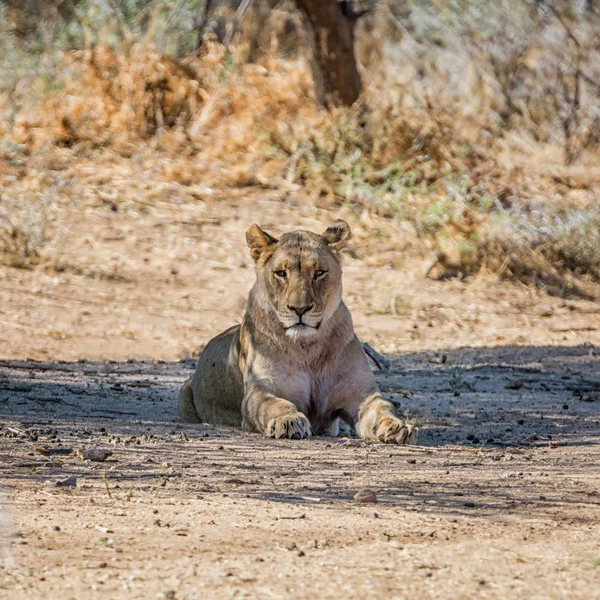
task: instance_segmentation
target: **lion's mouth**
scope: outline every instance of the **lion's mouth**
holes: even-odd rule
[[[300,322],[288,327],[285,327],[285,335],[295,340],[309,339],[315,337],[321,324],[320,322],[312,326],[311,324]]]
[[[311,325],[307,323],[300,321],[290,326],[284,328],[285,330],[300,329],[298,330],[307,329],[312,329],[317,330],[320,328],[321,322],[320,322],[315,325]]]

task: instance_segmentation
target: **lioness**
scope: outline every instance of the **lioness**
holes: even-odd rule
[[[257,279],[249,295],[245,316],[241,324],[231,327],[210,341],[201,354],[195,374],[183,384],[178,399],[180,419],[189,422],[205,422],[238,426],[276,438],[307,438],[313,434],[338,434],[340,418],[355,429],[360,438],[402,444],[416,441],[417,429],[397,417],[391,403],[380,394],[362,346],[354,332],[350,314],[342,299],[342,271],[339,251],[350,237],[350,228],[344,220],[336,220],[321,235],[301,230],[283,234],[279,240],[252,224],[245,238],[256,266]]]

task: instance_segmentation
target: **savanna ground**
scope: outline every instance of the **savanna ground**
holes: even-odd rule
[[[427,265],[404,260],[383,222],[353,223],[358,257],[345,256],[346,299],[354,314],[358,334],[392,359],[391,371],[377,374],[382,390],[422,424],[418,448],[367,444],[355,439],[320,438],[307,441],[275,441],[229,429],[178,424],[175,402],[178,387],[195,366],[188,356],[224,326],[239,319],[253,274],[243,232],[254,219],[278,234],[282,223],[319,230],[344,210],[328,211],[240,192],[236,196],[170,207],[123,206],[116,212],[106,205],[70,212],[61,243],[62,265],[76,264],[83,255],[91,271],[2,268],[1,284],[0,449],[4,493],[2,596],[9,598],[205,598],[249,597],[600,598],[599,367],[600,313],[591,301],[560,299],[489,274],[467,281],[432,281],[422,276]],[[89,448],[108,449],[113,454],[103,463],[85,461],[76,451]],[[353,495],[365,486],[378,493],[378,504],[354,504]],[[75,476],[76,487],[59,486]]]
[[[60,4],[67,13],[46,13],[38,29],[18,3],[0,1],[0,470],[0,597],[12,598],[541,598],[600,598],[600,203],[597,12],[590,3],[488,2],[440,3],[386,2],[357,25],[357,55],[365,90],[356,106],[325,111],[315,103],[308,61],[301,49],[298,18],[289,3],[255,2],[230,45],[219,43],[218,26],[233,3],[215,1],[215,33],[194,49],[197,32],[186,29],[195,2],[146,2],[81,2]],[[275,234],[294,228],[322,230],[338,216],[349,221],[355,236],[344,258],[345,295],[359,336],[391,360],[390,370],[375,372],[383,392],[421,426],[416,447],[383,446],[352,439],[271,440],[227,428],[178,424],[175,397],[205,342],[241,317],[254,274],[243,235],[253,221]],[[377,493],[377,504],[357,504],[353,498],[364,487]],[[112,452],[103,462],[85,459],[88,450]]]

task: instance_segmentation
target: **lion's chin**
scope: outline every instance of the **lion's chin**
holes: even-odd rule
[[[304,339],[312,337],[317,334],[318,328],[309,326],[302,323],[300,323],[293,326],[286,328],[285,332],[287,336],[294,340]]]

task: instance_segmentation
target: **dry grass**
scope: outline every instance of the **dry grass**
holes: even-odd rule
[[[12,203],[7,196],[2,196],[0,207],[0,264],[7,264],[14,267],[29,268],[38,263],[41,251],[44,246],[48,241],[48,224],[47,211],[48,201],[41,194],[33,199],[20,198],[18,202],[18,209],[11,207]]]
[[[308,60],[296,51],[283,58],[277,42],[257,53],[243,37],[227,49],[211,37],[198,53],[176,59],[159,51],[149,35],[116,46],[103,42],[88,45],[84,50],[53,55],[51,63],[60,77],[60,88],[42,91],[17,107],[6,93],[0,97],[1,122],[25,165],[35,164],[52,170],[59,148],[77,160],[109,159],[114,169],[101,176],[102,196],[116,203],[127,181],[114,182],[115,171],[135,172],[135,166],[123,166],[153,152],[162,182],[200,188],[201,196],[213,189],[255,186],[308,196],[313,201],[331,207],[343,204],[406,224],[412,232],[411,250],[426,255],[433,246],[438,257],[431,276],[468,275],[482,268],[546,286],[555,293],[596,294],[594,282],[600,282],[597,205],[600,174],[584,169],[598,157],[593,147],[582,153],[579,165],[565,168],[556,142],[534,140],[526,129],[508,129],[494,117],[505,99],[487,77],[466,77],[474,68],[471,63],[464,63],[466,82],[459,93],[451,84],[457,73],[415,75],[415,64],[405,62],[398,69],[396,45],[366,35],[358,44],[367,88],[357,106],[326,113],[315,104]],[[44,236],[25,220],[4,213],[3,238],[4,254],[32,257],[38,254]],[[148,190],[147,202],[159,200]]]

